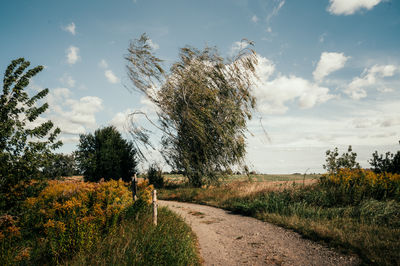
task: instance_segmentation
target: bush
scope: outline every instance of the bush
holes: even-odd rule
[[[376,173],[381,173],[385,172],[394,173],[400,174],[400,151],[399,151],[395,154],[388,152],[384,155],[386,156],[384,158],[382,154],[380,156],[376,150],[372,155],[373,157],[369,162],[372,167],[372,170]]]
[[[400,201],[400,175],[396,174],[386,173],[386,172],[377,174],[370,170],[358,169],[352,169],[344,168],[346,169],[341,169],[335,174],[330,174],[322,176],[320,182],[327,190],[339,192],[342,200],[350,204],[362,201],[363,199],[372,198],[379,200],[394,199]]]
[[[339,157],[338,149],[337,147],[332,151],[328,150],[327,152],[326,150],[326,164],[322,166],[325,169],[330,173],[335,173],[340,169],[344,168],[355,169],[359,169],[360,167],[359,163],[355,161],[358,153],[352,152],[352,148],[350,145],[348,148],[348,152],[343,154]]]
[[[10,219],[6,216],[2,216],[8,219],[6,224],[1,218],[0,237],[1,265],[13,264],[20,253],[24,250],[26,263],[41,264],[50,262],[58,263],[67,258],[71,258],[77,251],[91,251],[101,239],[103,235],[113,230],[121,218],[133,204],[132,195],[125,183],[121,181],[114,181],[95,183],[63,181],[54,181],[48,181],[48,186],[41,191],[36,197],[30,197],[25,200],[24,207],[19,217]],[[144,183],[139,188],[139,197],[137,209],[149,204],[152,187]],[[20,232],[20,238],[16,235],[9,237],[10,226],[14,232]]]
[[[162,171],[160,167],[156,164],[151,164],[147,172],[147,179],[148,179],[150,184],[151,184],[156,188],[162,188],[164,185],[164,179],[162,175]]]

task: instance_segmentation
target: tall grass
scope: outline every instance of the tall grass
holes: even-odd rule
[[[190,228],[182,219],[172,212],[165,208],[159,208],[158,225],[155,227],[152,223],[152,217],[149,211],[141,211],[138,221],[133,217],[124,220],[119,227],[100,242],[96,250],[92,253],[80,252],[73,260],[68,262],[69,265],[200,265],[200,261],[196,246],[196,238]]]
[[[305,236],[316,240],[320,240],[346,251],[355,252],[360,255],[364,262],[383,265],[400,265],[400,207],[399,196],[400,180],[398,175],[385,174],[379,175],[369,171],[344,169],[338,173],[322,177],[317,184],[304,186],[293,183],[292,186],[280,186],[264,184],[258,188],[254,188],[254,182],[242,182],[206,189],[180,188],[173,190],[163,190],[160,197],[165,199],[189,201],[221,207],[239,213],[251,216],[296,230]]]

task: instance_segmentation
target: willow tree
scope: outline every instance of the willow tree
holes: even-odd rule
[[[253,81],[256,77],[255,68],[257,61],[256,53],[250,48],[243,49],[231,59],[227,60],[220,56],[216,48],[207,47],[202,50],[191,47],[180,48],[179,60],[173,64],[168,72],[163,69],[161,60],[154,55],[147,36],[143,34],[140,39],[131,42],[126,58],[128,75],[134,87],[139,90],[156,106],[158,121],[150,121],[163,132],[161,142],[162,146],[161,153],[168,164],[174,169],[181,170],[192,185],[198,186],[217,179],[217,173],[243,163],[246,145],[245,138],[246,126],[256,102],[252,92]],[[148,131],[143,130],[139,125],[133,124],[132,134],[136,140],[145,145],[150,145]],[[134,112],[133,115],[145,114],[141,112]]]

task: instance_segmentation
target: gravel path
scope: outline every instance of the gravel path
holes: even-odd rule
[[[249,217],[232,214],[230,212],[220,209],[202,205],[169,201],[159,201],[159,206],[166,206],[183,217],[198,237],[201,255],[204,260],[204,265],[357,265],[359,261],[357,257],[340,254],[331,249],[309,240],[303,238],[298,234],[292,231]]]

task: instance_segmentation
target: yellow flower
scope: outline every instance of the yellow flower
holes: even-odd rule
[[[15,258],[15,261],[20,262],[18,261],[26,260],[30,258],[30,254],[31,248],[29,247],[25,247],[27,248],[22,249],[19,253]]]

